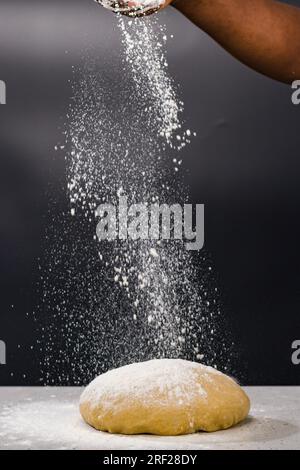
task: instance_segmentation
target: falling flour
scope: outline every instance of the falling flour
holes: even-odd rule
[[[151,23],[148,21],[135,20],[127,21],[121,18],[119,20],[119,28],[121,29],[126,61],[131,67],[134,81],[136,85],[136,99],[141,99],[145,103],[149,103],[146,109],[148,117],[152,116],[158,126],[158,131],[159,137],[165,140],[170,147],[179,150],[185,147],[187,143],[190,143],[191,132],[189,129],[181,133],[182,126],[180,115],[183,111],[183,102],[178,99],[175,86],[168,72],[168,64],[166,56],[165,47],[168,37],[166,33],[165,27],[160,25],[154,18]]]
[[[182,241],[136,240],[106,242],[97,240],[95,211],[100,203],[117,204],[121,195],[128,196],[128,204],[143,202],[178,203],[182,204],[188,201],[188,189],[185,184],[181,153],[194,134],[188,129],[184,130],[182,118],[183,104],[168,71],[165,48],[167,34],[156,18],[128,19],[119,16],[117,23],[122,43],[122,61],[114,62],[111,55],[109,68],[86,55],[82,66],[76,69],[73,84],[74,95],[67,115],[66,136],[66,150],[67,181],[70,206],[68,213],[60,211],[61,202],[52,200],[53,222],[47,233],[48,252],[41,271],[43,301],[38,310],[42,315],[38,316],[41,337],[40,346],[44,358],[42,364],[42,382],[49,384],[83,384],[109,368],[154,358],[179,358],[201,361],[224,370],[232,370],[232,342],[226,328],[220,307],[218,293],[210,260],[206,252],[188,252]],[[110,77],[114,67],[114,80]]]

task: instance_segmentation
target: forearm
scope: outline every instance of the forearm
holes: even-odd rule
[[[198,26],[206,32],[235,57],[252,68],[275,79],[290,83],[294,80],[300,78],[300,9],[272,0],[176,0],[173,5]]]

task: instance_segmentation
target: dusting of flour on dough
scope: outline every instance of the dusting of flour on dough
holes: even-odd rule
[[[151,392],[159,391],[158,396],[166,398],[160,398],[160,401],[164,400],[168,401],[175,397],[179,403],[191,399],[196,395],[204,399],[208,398],[205,390],[200,384],[195,387],[195,375],[201,373],[205,382],[210,380],[210,374],[222,374],[211,367],[179,359],[162,359],[132,364],[105,373],[96,378],[85,390],[81,396],[80,403],[89,402],[92,407],[96,407],[100,401],[103,409],[110,406],[113,400],[118,404],[118,398],[121,394],[129,397],[147,401]]]

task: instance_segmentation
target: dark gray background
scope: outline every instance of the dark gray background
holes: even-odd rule
[[[291,343],[300,337],[299,313],[300,309],[300,191],[300,135],[299,128],[300,108],[291,104],[291,88],[257,74],[235,60],[172,8],[161,15],[174,39],[169,43],[168,52],[171,73],[179,84],[186,108],[186,117],[199,136],[185,152],[185,164],[189,171],[187,179],[191,192],[191,201],[206,204],[206,248],[210,252],[222,292],[223,307],[232,327],[235,340],[243,351],[242,371],[245,384],[299,384],[300,367],[291,364]],[[90,0],[40,1],[0,0],[0,78],[7,83],[7,106],[0,106],[0,257],[1,310],[0,323],[0,338],[7,343],[7,365],[0,367],[0,384],[36,384],[39,378],[38,353],[30,348],[38,340],[32,312],[36,305],[39,257],[43,257],[44,239],[49,203],[46,191],[50,184],[60,197],[62,211],[68,205],[62,183],[65,173],[65,162],[60,153],[54,153],[54,147],[61,139],[61,125],[71,94],[70,80],[73,66],[80,63],[85,47],[92,45],[95,54],[103,58],[103,66],[108,67],[111,51],[120,47],[114,16]]]

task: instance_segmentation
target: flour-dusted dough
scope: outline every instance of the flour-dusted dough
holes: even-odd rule
[[[199,431],[215,431],[228,428],[238,423],[247,417],[250,407],[250,403],[246,394],[234,380],[210,367],[196,363],[182,360],[164,359],[133,364],[110,371],[97,377],[84,391],[80,400],[80,408],[81,414],[85,421],[96,429],[112,433],[129,434],[139,434],[146,433],[160,435],[176,435],[193,433]]]

